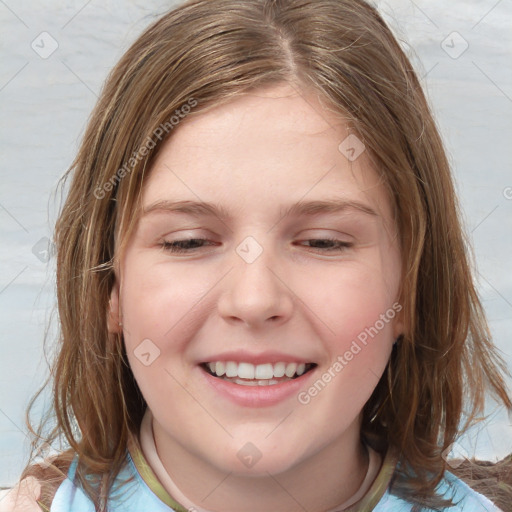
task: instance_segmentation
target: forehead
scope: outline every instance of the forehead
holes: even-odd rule
[[[262,214],[297,201],[340,198],[349,201],[364,201],[372,208],[386,215],[390,213],[386,194],[377,174],[371,167],[363,145],[340,115],[326,109],[312,91],[306,93],[288,85],[279,85],[255,91],[236,98],[230,102],[185,119],[162,147],[145,184],[143,195],[143,209],[159,201],[168,200],[212,201],[242,213],[258,212]],[[356,158],[350,158],[356,151],[362,153]]]

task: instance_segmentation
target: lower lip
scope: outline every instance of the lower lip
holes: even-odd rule
[[[266,407],[271,406],[283,401],[292,396],[296,396],[314,371],[315,369],[311,370],[299,377],[276,384],[264,386],[247,386],[241,385],[213,376],[199,366],[200,371],[203,375],[209,385],[219,394],[225,397],[238,405],[248,407]]]

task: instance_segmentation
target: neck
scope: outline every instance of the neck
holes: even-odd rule
[[[359,423],[355,424],[345,431],[343,437],[336,440],[284,471],[277,472],[267,471],[257,476],[249,476],[233,472],[223,472],[203,458],[198,457],[179,444],[161,428],[153,418],[153,431],[156,450],[166,471],[181,493],[200,510],[231,512],[253,512],[261,510],[280,510],[288,512],[323,512],[336,507],[350,499],[359,488],[365,477],[368,467],[368,458],[366,450],[359,441]]]

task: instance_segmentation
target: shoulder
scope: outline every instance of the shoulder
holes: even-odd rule
[[[38,462],[30,464],[24,469],[22,474],[14,487],[6,489],[0,491],[0,512],[49,512],[53,498],[57,490],[64,480],[73,456],[72,452],[66,451],[46,458]]]
[[[444,472],[446,473],[436,489],[439,496],[445,499],[449,499],[454,504],[450,507],[444,508],[442,512],[503,512],[498,507],[491,502],[488,498],[477,492],[456,476],[449,472]],[[373,512],[411,512],[414,510],[420,510],[423,512],[434,512],[438,509],[433,509],[425,507],[419,509],[412,504],[393,494],[388,490],[373,510]]]
[[[27,477],[19,482],[18,484],[11,489],[0,491],[0,512],[40,512],[44,509],[37,503],[41,493],[41,483],[34,477]]]
[[[469,512],[500,512],[500,509],[487,498],[470,487],[462,480],[450,472],[446,471],[443,479],[440,483],[438,488],[443,497],[450,498],[455,506],[446,510],[454,511],[463,510]]]

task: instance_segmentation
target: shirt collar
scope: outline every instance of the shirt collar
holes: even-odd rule
[[[138,435],[131,433],[128,439],[128,451],[139,474],[151,491],[163,502],[177,512],[188,512],[188,509],[176,501],[165,489],[146,459],[144,455]],[[396,467],[398,459],[397,454],[394,450],[388,449],[384,458],[380,469],[375,479],[367,492],[358,502],[343,511],[346,512],[360,512],[373,510],[382,498],[387,490]],[[148,419],[148,410],[147,408],[143,421]]]

